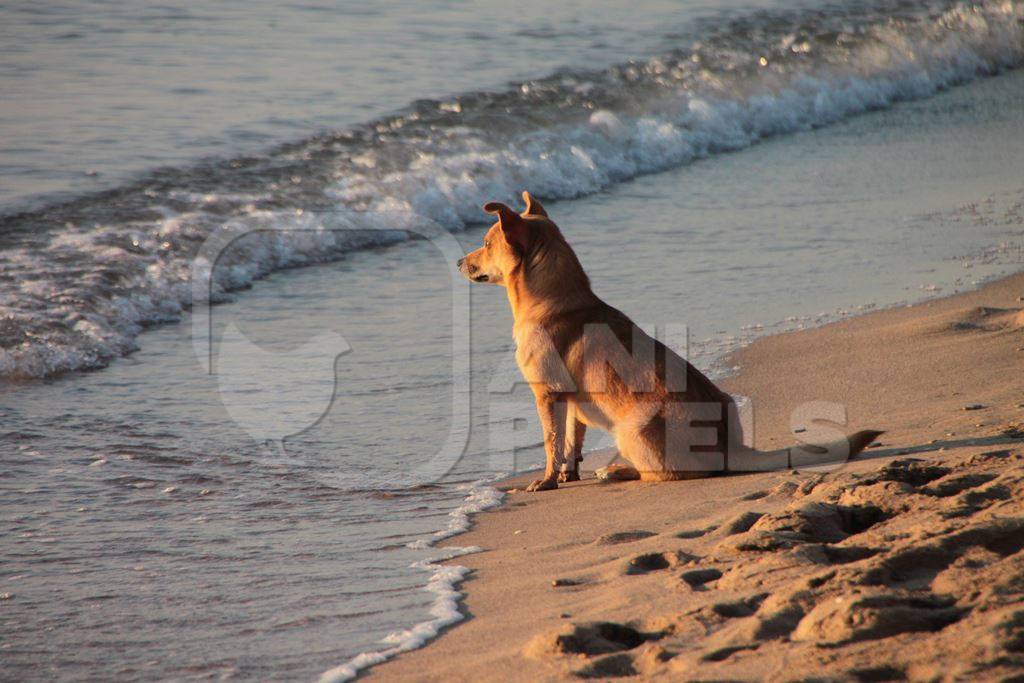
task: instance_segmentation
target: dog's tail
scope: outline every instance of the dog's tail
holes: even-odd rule
[[[729,454],[727,469],[733,472],[744,472],[791,469],[828,464],[842,464],[854,459],[884,432],[879,430],[862,430],[843,438],[824,444],[802,444],[772,451],[759,451],[748,448],[741,448]]]
[[[805,467],[828,465],[841,465],[854,459],[884,432],[877,430],[862,430],[841,439],[824,444],[798,445],[771,451],[760,451],[744,446],[730,450],[724,469],[700,471],[687,470],[641,471],[638,478],[645,481],[662,481],[692,479],[732,474],[790,470]]]

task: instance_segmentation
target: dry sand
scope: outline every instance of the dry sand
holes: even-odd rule
[[[421,681],[512,680],[532,681],[639,676],[668,680],[1024,680],[1024,382],[1024,273],[968,293],[915,306],[882,311],[816,329],[765,338],[736,355],[741,374],[724,383],[728,390],[754,398],[758,446],[776,448],[792,441],[790,414],[797,405],[812,400],[838,402],[848,407],[848,431],[871,427],[887,430],[879,445],[843,467],[664,483],[599,483],[592,478],[547,493],[511,493],[502,509],[477,516],[473,530],[451,541],[452,545],[479,545],[485,551],[455,560],[474,570],[463,586],[467,619],[426,647],[373,669],[368,678]]]

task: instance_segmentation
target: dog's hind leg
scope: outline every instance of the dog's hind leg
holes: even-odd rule
[[[566,434],[565,459],[558,476],[559,483],[580,480],[579,471],[579,466],[582,461],[582,451],[586,430],[586,425],[575,417],[574,409],[570,406],[567,417]]]

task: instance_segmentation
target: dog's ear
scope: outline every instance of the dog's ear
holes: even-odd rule
[[[528,191],[522,191],[522,197],[526,205],[526,214],[540,216],[548,219],[548,214],[538,200],[531,195]]]
[[[528,234],[528,224],[521,216],[504,203],[496,202],[489,202],[483,207],[486,212],[497,215],[499,219],[499,224],[508,243],[522,251],[526,250]]]

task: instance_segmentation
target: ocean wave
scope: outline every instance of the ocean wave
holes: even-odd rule
[[[264,156],[207,163],[193,168],[158,172],[132,185],[35,212],[0,218],[0,377],[35,378],[100,367],[136,348],[136,338],[147,325],[179,319],[190,305],[192,261],[202,244],[216,232],[239,236],[217,261],[213,279],[215,300],[275,270],[333,259],[350,250],[407,239],[404,227],[432,223],[454,231],[483,220],[479,205],[490,199],[510,200],[523,188],[543,198],[576,198],[642,174],[668,169],[721,152],[740,150],[770,136],[812,129],[902,101],[927,97],[947,88],[1018,66],[1024,57],[1021,3],[1005,1],[947,5],[901,3],[898,14],[868,6],[845,10],[760,14],[731,21],[700,42],[647,61],[633,61],[596,72],[561,72],[499,92],[471,93],[443,100],[420,101],[392,117],[276,149]]]

